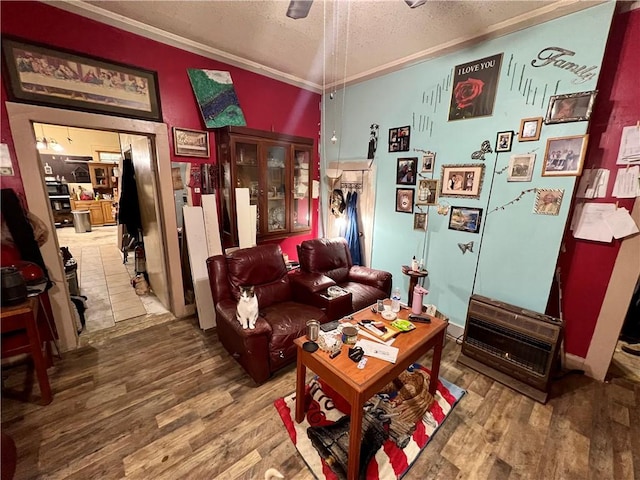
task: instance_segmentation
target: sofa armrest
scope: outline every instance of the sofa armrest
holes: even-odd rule
[[[320,273],[297,272],[289,275],[290,282],[295,292],[316,293],[326,291],[328,287],[336,285],[336,282],[330,278]]]
[[[392,277],[391,273],[384,271],[361,266],[354,266],[350,269],[348,279],[351,281],[368,285],[375,287],[385,292],[389,295],[391,294]]]

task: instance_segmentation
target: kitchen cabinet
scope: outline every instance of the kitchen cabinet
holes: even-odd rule
[[[92,185],[94,189],[110,189],[116,186],[111,177],[115,177],[114,170],[117,164],[113,163],[95,162],[89,163],[89,171]]]
[[[71,199],[71,206],[72,210],[88,210],[89,212],[90,222],[92,226],[99,226],[111,224],[115,224],[116,220],[113,214],[113,200],[75,200]]]
[[[257,205],[257,242],[282,238],[311,231],[311,159],[313,148],[313,139],[240,127],[225,127],[216,131],[217,156],[220,170],[219,175],[220,180],[219,197],[221,208],[221,224],[222,241],[225,248],[238,245],[236,195],[235,188],[248,188],[250,196],[250,205]]]

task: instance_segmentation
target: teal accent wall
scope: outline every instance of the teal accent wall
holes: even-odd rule
[[[337,92],[333,100],[324,95],[324,148],[323,162],[366,158],[370,124],[377,123],[381,127],[375,162],[377,173],[372,266],[392,272],[395,286],[400,286],[406,302],[409,280],[401,271],[401,266],[409,264],[413,256],[424,258],[429,274],[424,285],[429,291],[424,303],[433,303],[457,325],[464,325],[469,297],[474,292],[537,311],[545,310],[577,177],[542,177],[541,173],[547,138],[586,134],[588,122],[542,125],[540,141],[520,142],[515,137],[511,153],[486,153],[484,161],[472,160],[471,155],[487,139],[495,148],[496,132],[510,130],[518,132],[522,118],[545,116],[551,95],[595,90],[615,3],[609,2],[495,39],[358,84]],[[414,148],[436,152],[434,174],[422,178],[440,178],[442,165],[482,163],[486,166],[480,199],[441,197],[440,204],[483,208],[481,231],[476,234],[448,229],[449,215],[439,215],[434,207],[421,207],[428,215],[427,233],[413,230],[413,215],[395,212],[395,188],[418,188],[396,185],[396,170],[398,157],[423,157]],[[454,66],[499,54],[503,55],[493,114],[485,117],[448,121]],[[530,63],[547,47],[559,47],[576,52],[573,57],[561,57],[582,66],[595,66],[593,77],[585,81],[570,71],[551,65],[535,68]],[[558,216],[533,214],[535,192],[525,193],[520,200],[501,209],[525,190],[535,188],[564,189],[564,196]],[[532,182],[507,182],[507,167],[511,154],[536,153]],[[388,152],[388,129],[407,125],[411,127],[410,152]],[[457,243],[474,242],[473,251],[463,254]],[[335,145],[328,141],[334,129],[339,140]]]

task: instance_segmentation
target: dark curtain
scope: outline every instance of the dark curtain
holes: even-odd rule
[[[121,191],[119,204],[118,223],[126,226],[128,233],[135,237],[138,231],[142,229],[139,206],[137,188],[134,167],[130,152],[125,152],[122,169]]]
[[[358,224],[357,203],[358,193],[356,191],[347,193],[346,221],[347,222],[345,234],[344,236],[348,243],[352,259],[353,265],[362,265],[362,261],[359,230]]]

